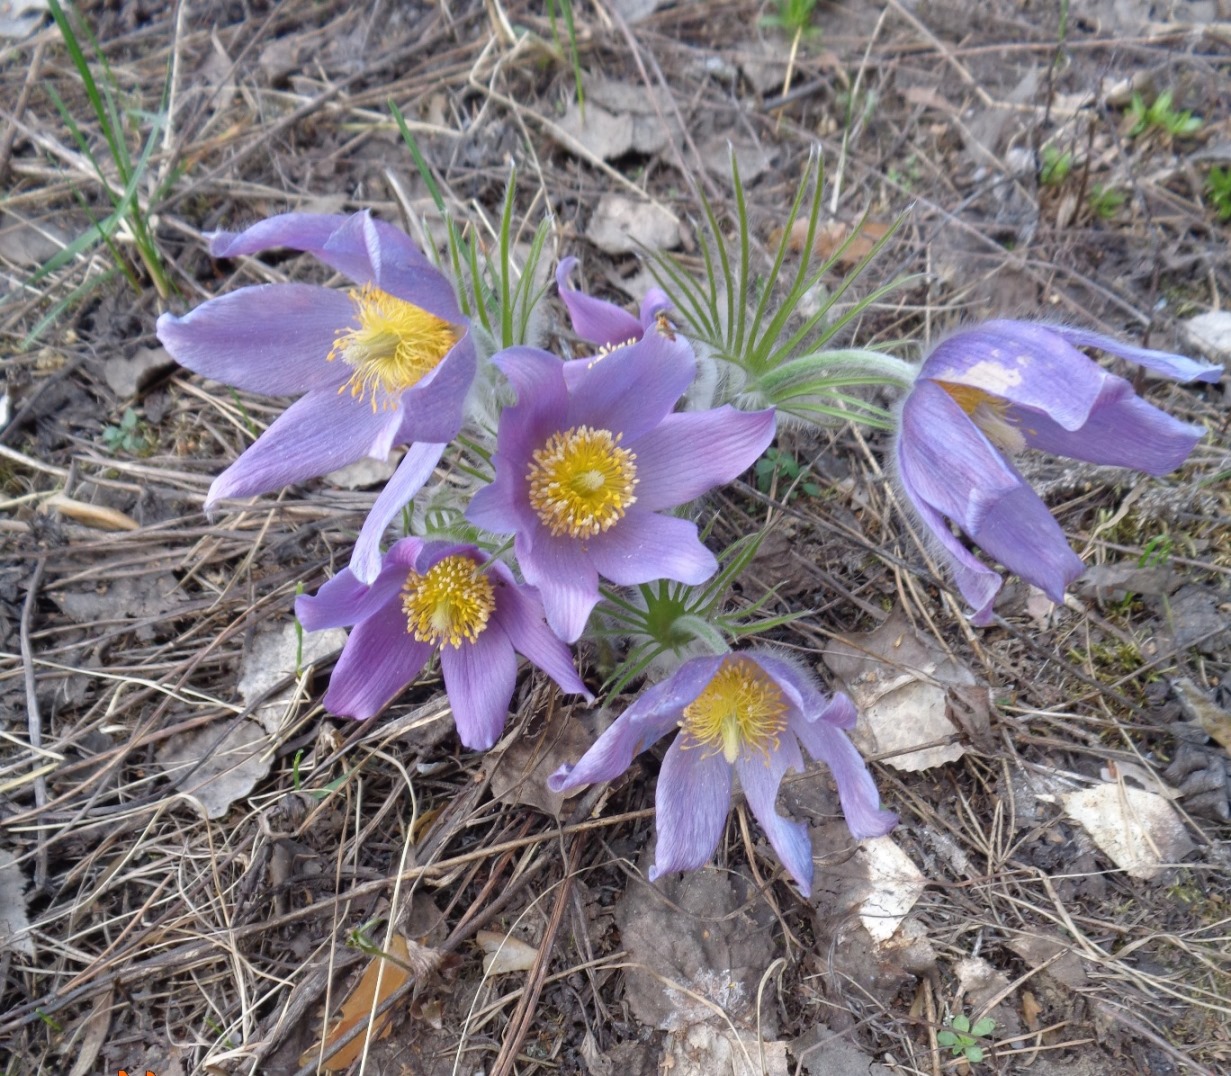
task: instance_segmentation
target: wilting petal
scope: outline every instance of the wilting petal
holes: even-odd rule
[[[341,292],[308,285],[286,284],[248,287],[203,303],[180,318],[165,312],[157,321],[157,336],[177,363],[195,372],[244,390],[275,395],[300,395],[312,389],[341,385],[351,373],[344,363],[326,361],[338,332],[353,322],[354,306]]]
[[[432,653],[431,646],[416,641],[407,631],[406,618],[398,602],[393,600],[355,626],[330,680],[329,688],[321,702],[331,713],[358,719],[366,719],[375,715],[415,679]]]
[[[1062,326],[1049,326],[1050,330],[1075,346],[1096,348],[1133,362],[1166,377],[1182,382],[1198,381],[1214,383],[1220,380],[1224,372],[1223,366],[1200,363],[1181,355],[1130,345],[1110,337],[1084,330]]]
[[[834,776],[843,812],[852,835],[857,839],[881,836],[890,831],[898,820],[893,813],[880,808],[880,797],[867,765],[841,729],[822,719],[809,722],[794,722],[791,727],[810,756],[827,764]]]
[[[977,626],[985,626],[991,623],[994,600],[1003,583],[1001,576],[977,559],[950,530],[944,518],[927,504],[914,495],[908,484],[904,483],[904,488],[909,500],[920,520],[930,533],[932,550],[944,560],[965,601],[972,607],[971,622]]]
[[[721,659],[715,657],[693,659],[685,663],[667,680],[647,688],[599,738],[575,765],[564,765],[548,780],[549,787],[556,792],[568,791],[586,784],[612,780],[627,770],[636,755],[676,728],[682,709],[694,700],[713,676]]]
[[[813,874],[812,847],[808,827],[800,822],[785,818],[776,810],[776,800],[782,778],[788,768],[802,770],[802,761],[793,738],[787,736],[778,751],[765,758],[758,754],[741,755],[736,764],[736,769],[749,806],[784,866],[805,897],[810,897]]]
[[[588,561],[598,573],[619,585],[633,585],[661,578],[696,585],[711,577],[718,570],[717,560],[699,539],[695,523],[685,519],[648,512],[632,511],[611,529],[587,540]],[[576,547],[576,542],[566,539],[548,539],[551,543]],[[544,543],[540,539],[535,546],[536,553]]]
[[[371,585],[363,583],[349,569],[345,569],[322,585],[315,595],[299,595],[295,603],[295,614],[304,630],[312,632],[330,628],[348,626],[358,623],[394,597],[404,585],[407,573],[404,567],[394,564],[386,566]]]
[[[331,472],[370,455],[381,459],[388,454],[399,419],[394,411],[372,411],[369,405],[328,388],[309,393],[288,408],[211,486],[206,502],[206,509],[219,499],[254,496]]]
[[[446,689],[461,743],[473,750],[486,750],[496,742],[504,728],[515,685],[517,665],[512,646],[502,628],[488,624],[473,643],[464,643],[458,649],[446,644],[441,650],[441,665]]]
[[[514,649],[551,677],[563,691],[580,694],[593,703],[593,696],[578,676],[570,650],[551,630],[547,624],[541,601],[535,588],[516,585],[507,568],[497,563],[489,570],[501,580],[496,592],[496,609],[491,620],[505,631]]]
[[[544,530],[530,548],[520,533],[515,540],[516,555],[527,582],[538,589],[549,625],[558,637],[567,643],[573,643],[579,638],[594,607],[599,600],[598,577],[595,567],[577,542],[553,537]]]
[[[695,376],[696,360],[691,348],[682,337],[673,342],[652,331],[635,344],[611,354],[568,364],[571,369],[584,371],[575,384],[570,384],[568,413],[561,428],[587,426],[620,434],[631,444],[658,425],[685,392]]]
[[[667,415],[657,427],[634,443],[638,480],[636,494],[639,507],[655,510],[687,503],[715,487],[732,481],[762,455],[773,439],[775,427],[774,413],[771,409],[747,414],[727,405],[712,411],[688,412]]]
[[[560,261],[556,274],[556,282],[560,296],[568,310],[573,329],[581,338],[601,347],[618,345],[641,338],[643,326],[635,317],[616,305],[591,296],[569,286],[568,277],[578,261],[577,257],[568,257]]]
[[[418,444],[412,444],[377,498],[363,524],[352,553],[350,568],[361,581],[375,579],[381,567],[380,544],[388,525],[395,519],[429,479],[444,453],[447,444]]]
[[[655,798],[657,835],[654,864],[648,874],[652,882],[666,873],[695,869],[707,863],[713,856],[724,829],[730,805],[731,769],[721,754],[706,755],[701,749],[684,749],[678,736],[667,752],[659,775]]]
[[[1084,571],[1083,561],[1072,552],[1062,530],[1038,495],[1024,482],[1019,488],[999,501],[970,533],[970,537],[987,553],[1018,575],[1042,589],[1053,602],[1063,604],[1065,588]]]
[[[968,534],[978,527],[983,517],[998,501],[1022,486],[1022,479],[946,391],[931,382],[918,382],[903,406],[896,455],[901,477],[914,496],[957,523]]]
[[[1207,431],[1202,427],[1183,423],[1136,396],[1127,382],[1120,382],[1125,388],[1096,404],[1087,421],[1078,431],[1068,431],[1046,416],[1032,412],[1022,412],[1019,427],[1030,447],[1055,454],[1098,464],[1128,467],[1156,475],[1166,474],[1181,465]]]

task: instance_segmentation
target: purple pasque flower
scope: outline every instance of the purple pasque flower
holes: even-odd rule
[[[509,347],[492,360],[513,384],[518,403],[503,410],[498,427],[494,482],[476,492],[465,515],[472,523],[496,534],[515,534],[515,554],[526,581],[539,588],[550,625],[566,643],[578,639],[599,596],[599,576],[623,587],[663,578],[696,585],[712,575],[718,566],[691,521],[663,513],[735,478],[759,456],[774,437],[773,411],[745,413],[728,406],[705,412],[671,413],[695,373],[695,359],[688,343],[668,329],[654,328],[635,343],[596,357],[565,363],[546,352],[530,347]]]
[[[571,287],[567,280],[578,261],[577,257],[568,257],[561,260],[557,268],[556,279],[559,294],[568,311],[573,328],[580,337],[604,349],[609,349],[641,340],[647,330],[660,323],[660,316],[671,304],[664,291],[656,287],[649,289],[641,302],[640,320],[615,304],[594,297]]]
[[[413,445],[368,518],[357,552],[366,578],[372,578],[379,564],[378,543],[384,528],[429,476],[447,444],[461,428],[465,398],[475,375],[475,352],[452,287],[403,232],[365,212],[350,215],[286,214],[269,218],[239,233],[213,233],[210,251],[216,257],[247,255],[277,246],[306,251],[355,282],[351,291],[294,283],[251,286],[207,301],[180,318],[166,312],[158,319],[157,334],[169,353],[188,369],[237,388],[273,395],[301,396],[210,486],[206,509],[222,498],[252,496],[327,473],[367,456],[384,460],[395,445]]]
[[[1159,476],[1182,464],[1205,430],[1182,422],[1139,398],[1128,381],[1107,371],[1076,349],[1093,346],[1179,381],[1217,381],[1222,370],[1174,354],[1139,348],[1084,330],[997,319],[959,331],[939,344],[929,355],[903,405],[893,453],[898,482],[972,610],[972,623],[987,625],[1003,578],[973,555],[949,528],[949,519],[990,556],[1060,603],[1065,589],[1083,570],[1082,561],[1072,552],[1059,525],[1010,460],[1013,454],[1028,447],[1097,464],[1127,466]]]
[[[471,546],[405,537],[385,552],[380,572],[370,585],[362,583],[348,567],[322,586],[315,596],[300,596],[295,603],[296,616],[309,632],[337,626],[353,626],[322,702],[332,713],[361,720],[374,716],[415,679],[433,654],[439,652],[444,683],[461,741],[468,749],[483,750],[493,746],[503,730],[515,685],[518,652],[551,677],[564,690],[594,700],[574,668],[569,649],[549,629],[535,588],[518,584],[509,569]]]
[[[789,874],[807,898],[814,870],[807,825],[779,816],[774,803],[785,772],[804,770],[800,746],[831,769],[850,831],[856,839],[885,835],[896,823],[896,815],[879,808],[879,796],[869,770],[843,730],[853,727],[857,717],[851,700],[841,692],[827,700],[810,676],[783,659],[758,650],[687,660],[670,678],[646,690],[602,735],[575,765],[561,767],[548,781],[553,791],[566,792],[585,784],[611,780],[627,770],[635,756],[678,727],[680,731],[666,752],[656,790],[657,845],[650,880],[672,871],[697,869],[711,859],[721,837],[730,805],[732,771],[738,776],[747,801]]]

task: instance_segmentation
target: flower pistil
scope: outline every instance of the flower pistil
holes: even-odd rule
[[[459,649],[463,641],[474,643],[485,628],[495,606],[493,585],[471,558],[459,554],[442,558],[425,573],[409,572],[402,590],[402,606],[407,618],[407,632],[417,640],[436,646],[450,645]]]
[[[767,757],[779,746],[780,736],[787,726],[788,703],[780,687],[755,661],[740,657],[725,662],[693,702],[683,708],[680,724],[682,731],[681,748],[702,747],[708,755],[721,751],[728,764],[734,764],[745,746]]]
[[[637,483],[635,453],[619,446],[620,435],[582,425],[552,435],[544,447],[534,452],[527,477],[530,488],[529,501],[543,524],[555,536],[566,534],[574,538],[590,538],[608,529],[624,516],[626,511],[636,500],[633,492]]]
[[[421,308],[368,284],[349,293],[355,306],[358,326],[339,331],[327,360],[341,358],[353,371],[351,377],[338,391],[349,390],[352,397],[362,400],[370,396],[372,409],[393,407],[401,394],[419,382],[441,362],[457,342],[457,335],[450,324]]]

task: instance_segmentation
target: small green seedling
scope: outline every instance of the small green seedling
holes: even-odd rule
[[[950,1019],[947,1027],[937,1033],[937,1043],[942,1047],[950,1049],[954,1057],[963,1057],[970,1065],[984,1061],[985,1051],[975,1040],[987,1037],[995,1030],[996,1022],[989,1017],[982,1018],[972,1026],[968,1017],[963,1014],[958,1014]]]
[[[1174,551],[1174,540],[1170,535],[1165,534],[1152,537],[1146,544],[1138,561],[1138,566],[1142,568],[1161,567],[1168,565]]]
[[[1129,108],[1129,114],[1134,120],[1127,137],[1134,138],[1155,130],[1163,131],[1174,137],[1185,137],[1196,133],[1204,123],[1189,110],[1181,111],[1173,109],[1173,91],[1169,89],[1159,94],[1148,107],[1139,93],[1134,93]]]
[[[779,0],[775,10],[763,17],[761,21],[762,26],[778,28],[790,34],[806,36],[818,30],[810,24],[818,0]]]
[[[786,483],[788,493],[791,489],[804,492],[810,496],[819,496],[822,491],[816,483],[806,480],[796,483],[810,468],[799,464],[791,455],[771,447],[767,449],[765,455],[757,461],[754,467],[757,488],[760,492],[768,494],[773,487],[776,475]]]
[[[1041,157],[1040,182],[1043,186],[1056,187],[1061,186],[1071,173],[1074,162],[1073,154],[1068,151],[1063,151],[1052,145],[1043,146]]]
[[[1231,168],[1216,166],[1211,169],[1206,182],[1206,191],[1218,215],[1220,221],[1226,221],[1231,220]]]
[[[1109,220],[1113,218],[1125,202],[1126,196],[1122,191],[1096,183],[1091,188],[1088,195],[1088,203],[1094,216],[1101,220]]]
[[[133,408],[126,408],[119,425],[107,425],[102,429],[101,438],[105,447],[113,453],[121,451],[130,455],[143,455],[152,450],[154,443],[152,432]]]

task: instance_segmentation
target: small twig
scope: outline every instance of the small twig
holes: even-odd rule
[[[21,89],[9,123],[0,143],[0,187],[5,186],[8,176],[13,147],[17,132],[18,123],[27,108],[33,87],[39,80],[46,41],[45,36],[38,40],[34,47],[28,72]]]
[[[40,751],[42,744],[41,718],[38,701],[34,658],[30,635],[33,612],[46,564],[45,555],[39,555],[28,584],[20,622],[20,641],[27,706],[27,726],[30,745],[34,752]],[[34,892],[41,892],[46,884],[48,861],[45,828],[38,827],[38,845],[34,881]],[[45,773],[37,771],[33,779],[36,807],[41,810],[47,803],[47,789]]]

